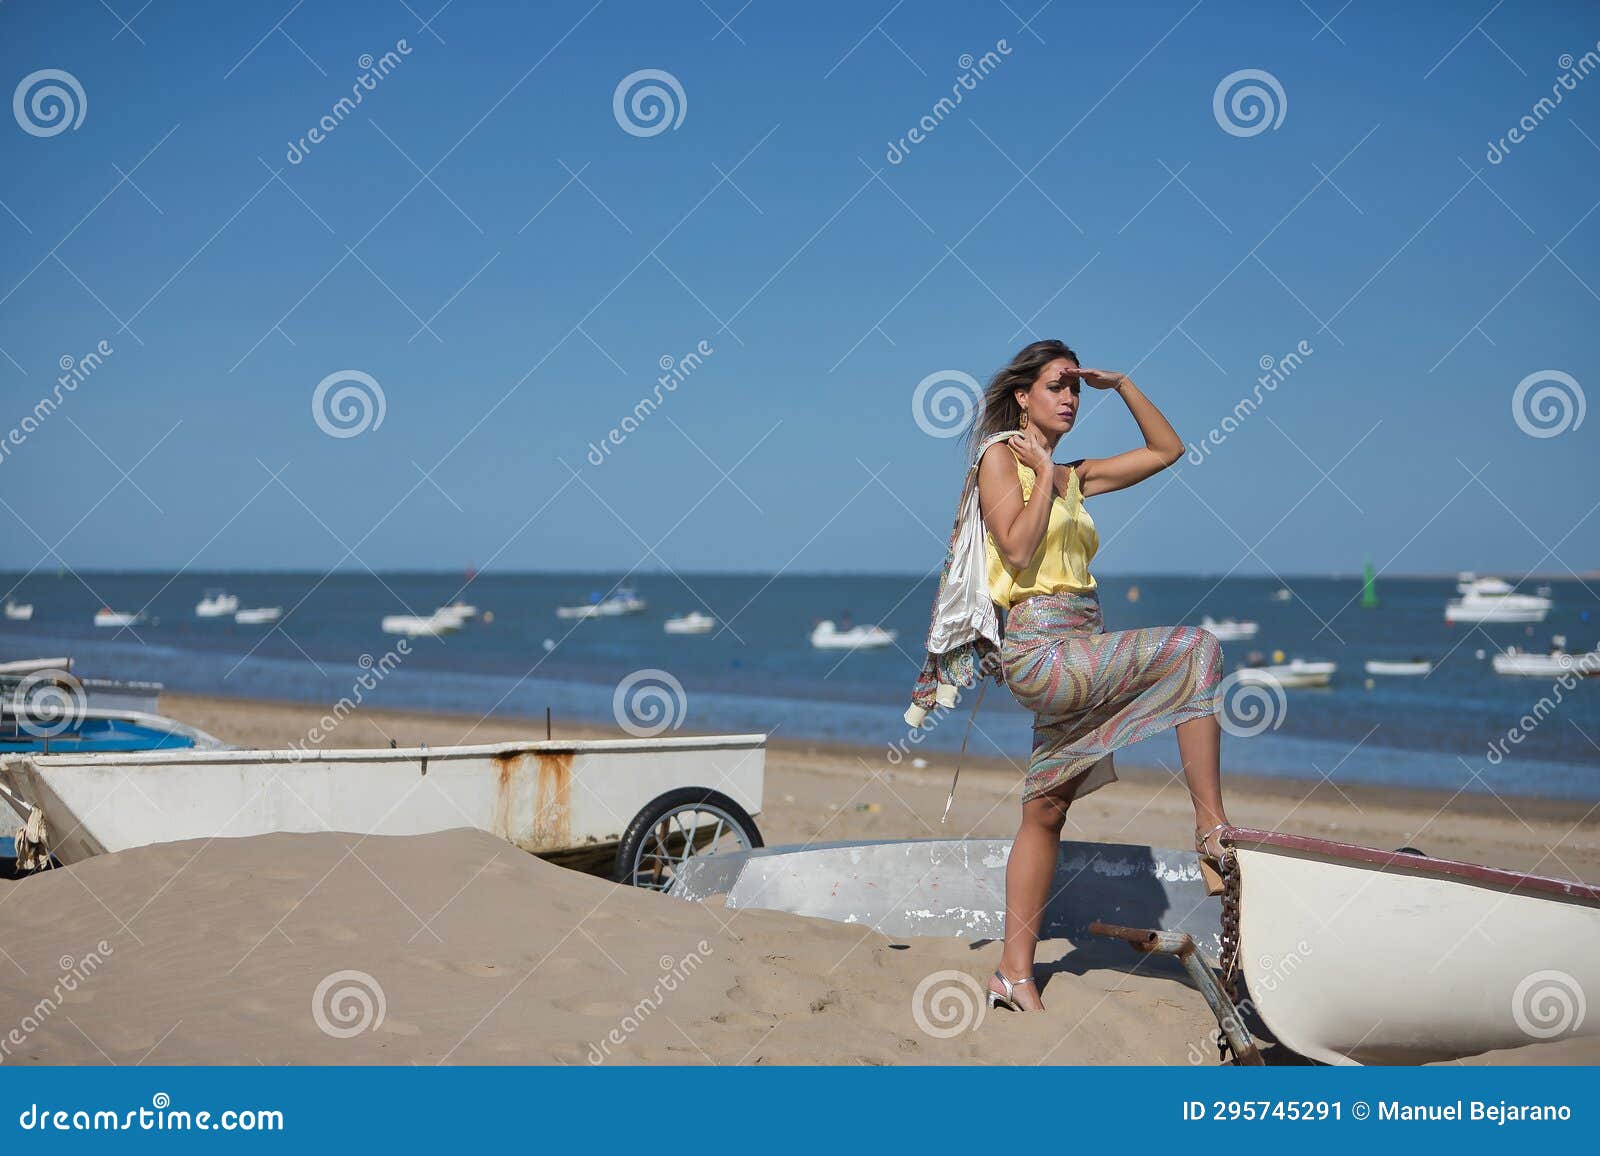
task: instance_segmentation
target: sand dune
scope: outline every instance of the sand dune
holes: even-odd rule
[[[999,945],[925,939],[896,943],[868,929],[777,913],[721,910],[617,885],[544,863],[480,832],[460,830],[430,836],[371,838],[323,833],[166,844],[99,858],[8,885],[0,905],[9,962],[0,961],[0,1030],[25,1019],[38,1022],[19,1045],[5,1042],[7,1063],[1031,1063],[1184,1062],[1185,1050],[1206,1035],[1209,1015],[1175,969],[1144,967],[1131,976],[1132,954],[1083,971],[1070,953],[1043,992],[1052,1009],[1040,1017],[990,1011],[972,1029],[944,1038],[920,1028],[911,1002],[921,980],[940,971],[984,976],[998,959]],[[949,1010],[977,1003],[958,979],[948,978]],[[86,975],[49,1007],[60,979],[88,968]],[[930,994],[925,1022],[940,1032],[940,1000]]]

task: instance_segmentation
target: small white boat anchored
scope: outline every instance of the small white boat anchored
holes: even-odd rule
[[[436,609],[435,616],[444,616],[453,617],[459,620],[464,621],[477,617],[479,613],[479,608],[473,605],[467,604],[458,599],[449,604]]]
[[[1284,602],[1290,601],[1293,596],[1291,590],[1286,587],[1281,587],[1270,594],[1270,598],[1275,601]]]
[[[702,634],[710,632],[716,624],[717,620],[714,616],[697,611],[668,618],[662,627],[667,634]]]
[[[1337,669],[1337,664],[1330,661],[1308,661],[1297,658],[1285,663],[1266,665],[1248,665],[1239,667],[1235,673],[1237,682],[1243,684],[1275,685],[1287,688],[1327,686]]]
[[[103,607],[94,616],[94,625],[98,627],[128,627],[145,622],[145,616],[140,613],[115,611],[109,608]]]
[[[1548,653],[1529,653],[1512,646],[1492,657],[1492,665],[1497,674],[1512,676],[1558,678],[1569,673],[1584,677],[1600,676],[1600,649],[1585,653],[1569,653],[1563,648],[1565,639],[1558,639]]]
[[[18,621],[27,621],[32,619],[34,608],[32,604],[19,604],[11,600],[7,600],[4,606],[4,615],[7,620]]]
[[[105,754],[28,754],[0,758],[0,811],[9,803],[29,833],[30,851],[69,865],[95,855],[163,842],[333,830],[368,835],[408,835],[472,826],[566,866],[606,870],[617,881],[663,891],[692,858],[763,846],[753,818],[763,805],[765,734],[726,735],[500,743],[467,746],[328,750],[192,750]]]
[[[812,647],[827,649],[851,649],[883,647],[893,644],[897,632],[876,625],[854,626],[841,631],[832,620],[824,620],[816,625],[810,636]]]
[[[1447,622],[1496,623],[1527,623],[1542,622],[1552,608],[1552,599],[1541,594],[1516,594],[1510,584],[1496,577],[1478,577],[1467,571],[1458,576],[1457,590],[1463,597],[1447,602],[1445,617]]]
[[[1418,1064],[1600,1033],[1600,1016],[1584,1015],[1585,993],[1600,991],[1600,887],[1420,854],[1385,851],[1303,836],[1233,827],[1222,833],[1233,860],[1225,863],[1224,926],[1238,926],[1237,944],[1223,959],[1224,975],[1234,965],[1261,1020],[1280,1043],[1299,1055],[1330,1064]]]
[[[208,618],[229,616],[235,614],[240,606],[238,597],[219,589],[212,589],[204,592],[203,598],[195,607],[196,617]]]
[[[638,613],[646,610],[647,604],[632,588],[622,587],[609,596],[602,598],[597,592],[591,596],[592,600],[588,604],[563,606],[557,608],[556,613],[559,618],[576,618],[607,617]]]
[[[1251,621],[1242,621],[1230,618],[1216,621],[1208,615],[1202,618],[1200,626],[1212,634],[1221,642],[1234,641],[1255,637],[1259,631],[1259,623]]]
[[[455,616],[435,614],[425,616],[404,614],[385,616],[379,625],[385,633],[415,637],[437,637],[460,630],[463,621]]]
[[[1406,677],[1425,676],[1432,672],[1433,666],[1431,661],[1419,657],[1408,660],[1367,660],[1364,665],[1366,673],[1372,675]]]
[[[234,615],[235,622],[242,625],[256,625],[276,622],[282,615],[282,607],[263,607],[259,608],[249,608],[238,610]]]

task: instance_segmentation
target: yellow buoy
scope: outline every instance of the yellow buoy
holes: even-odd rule
[[[1272,660],[1274,664],[1282,664],[1285,660],[1285,653],[1281,650],[1275,650],[1273,653]]]

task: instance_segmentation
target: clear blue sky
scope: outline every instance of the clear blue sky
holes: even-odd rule
[[[1205,459],[1097,503],[1104,572],[1320,573],[1373,561],[1391,571],[1588,571],[1600,564],[1594,461],[1600,414],[1553,438],[1529,437],[1512,418],[1513,391],[1527,375],[1553,369],[1600,390],[1600,77],[1584,78],[1496,165],[1485,156],[1600,36],[1592,5],[1335,3],[786,5],[772,2],[512,4],[435,0],[212,4],[14,0],[0,8],[0,71],[6,94],[41,68],[70,72],[87,98],[81,125],[46,137],[0,117],[0,427],[14,428],[52,388],[59,360],[109,341],[113,353],[0,463],[5,568],[118,568],[627,569],[924,572],[938,563],[960,477],[956,441],[929,437],[912,417],[912,392],[928,374],[957,369],[983,381],[1028,339],[1063,337],[1092,365],[1130,371],[1188,441],[1198,441],[1252,391],[1261,362],[1308,342],[1314,353]],[[311,415],[317,383],[348,368],[372,375],[385,397],[382,425],[335,439]],[[1219,81],[1244,68],[1270,73],[1285,93],[1282,123],[1252,136],[1225,132],[1213,111]],[[645,68],[671,73],[684,93],[681,123],[651,136],[623,131],[612,102],[622,78]],[[704,341],[715,351],[597,468],[585,455],[655,387],[659,363]],[[297,164],[285,155],[358,81],[363,53],[380,56],[404,39],[410,52]],[[885,153],[958,84],[962,58],[1004,42],[1010,51],[896,164]],[[1098,397],[1060,458],[1117,452],[1137,436],[1116,398]]]

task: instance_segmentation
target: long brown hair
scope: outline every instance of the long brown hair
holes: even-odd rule
[[[1015,354],[1009,363],[995,374],[984,390],[981,407],[966,440],[966,453],[969,461],[986,438],[1003,431],[1017,429],[1021,411],[1015,397],[1015,390],[1030,390],[1043,367],[1053,360],[1066,358],[1081,366],[1077,353],[1060,340],[1046,339],[1031,343]]]

